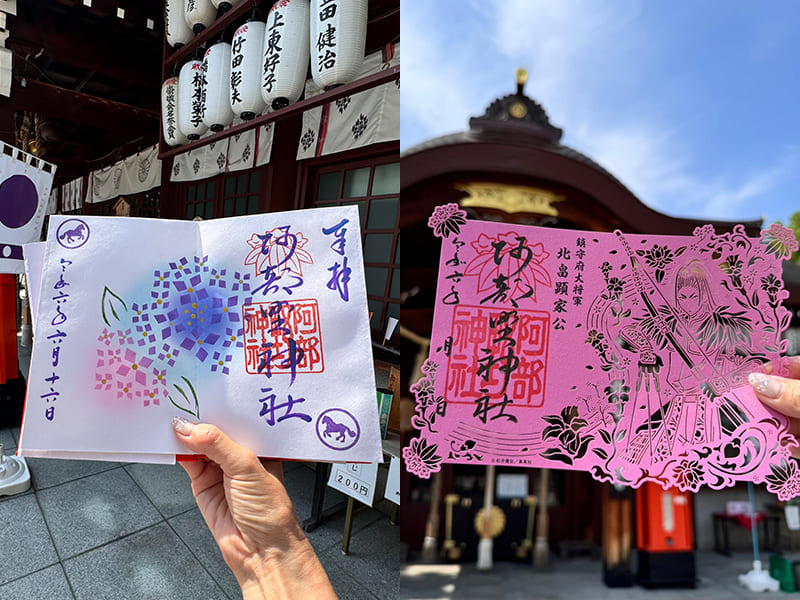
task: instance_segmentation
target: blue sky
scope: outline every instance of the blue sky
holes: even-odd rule
[[[584,153],[613,173],[647,205],[672,216],[732,220],[766,219],[786,221],[800,206],[800,3],[794,0],[772,0],[764,2],[694,0],[683,2],[635,0],[401,0],[403,56],[401,95],[401,149],[434,137],[468,129],[468,117],[480,115],[492,100],[515,91],[514,70],[522,66],[530,72],[525,92],[544,106],[553,124],[564,129],[563,143]]]

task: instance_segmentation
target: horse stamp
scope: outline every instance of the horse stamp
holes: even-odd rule
[[[61,224],[57,231],[57,238],[59,245],[67,249],[76,249],[81,247],[88,241],[90,233],[89,228],[83,220],[79,219],[68,219]]]
[[[360,436],[360,427],[356,419],[346,410],[335,408],[323,411],[320,415],[316,423],[317,434],[321,442],[326,446],[332,449],[341,451],[346,450],[354,446],[357,442]]]

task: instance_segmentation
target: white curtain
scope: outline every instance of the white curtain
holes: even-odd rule
[[[304,112],[302,129],[297,151],[297,160],[327,155],[382,142],[399,139],[399,107],[400,97],[399,80],[350,96],[346,96],[328,104]],[[400,45],[396,44],[366,57],[358,79],[400,64]],[[305,99],[310,98],[322,92],[311,79],[306,84]]]
[[[79,177],[61,186],[62,212],[67,212],[81,208],[83,204],[83,177]]]
[[[227,162],[228,140],[225,139],[173,156],[173,165],[170,180],[174,182],[179,181],[192,181],[205,179],[224,172]]]
[[[226,172],[234,172],[264,165],[270,161],[274,125],[270,123],[192,150],[175,155],[169,181],[173,182],[202,180]],[[244,122],[237,117],[231,127]],[[211,131],[205,135],[212,135]]]
[[[273,139],[274,123],[269,123],[259,128],[258,147],[255,166],[257,167],[269,163],[271,155]]]
[[[161,185],[161,162],[158,158],[158,146],[154,145],[115,163],[108,167],[94,171],[89,175],[89,192],[86,199],[86,203],[98,203],[125,195],[141,193]]]
[[[51,190],[45,214],[48,215],[56,214],[58,210],[58,205],[59,193],[60,189],[57,187],[51,188]]]

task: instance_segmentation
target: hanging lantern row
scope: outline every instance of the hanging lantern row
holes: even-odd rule
[[[273,4],[265,22],[251,19],[237,29],[230,44],[221,40],[207,48],[203,61],[189,60],[181,68],[177,83],[169,84],[177,87],[177,101],[170,107],[165,98],[169,82],[174,82],[175,77],[166,81],[162,89],[162,120],[165,141],[172,146],[196,139],[208,130],[219,131],[231,123],[236,116],[248,121],[268,108],[279,109],[297,101],[302,96],[310,60],[312,77],[317,86],[327,90],[357,78],[363,62],[366,38],[367,0],[279,0]],[[201,20],[202,4],[209,4],[213,0],[167,0],[165,14],[168,44],[173,45],[187,43],[200,23],[204,27],[210,24]],[[184,29],[174,25],[181,10],[185,15]],[[221,9],[224,2],[213,1]]]

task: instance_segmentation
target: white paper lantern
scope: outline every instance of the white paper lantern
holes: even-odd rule
[[[212,5],[217,8],[223,13],[228,11],[234,6],[240,3],[242,0],[212,0]]]
[[[206,51],[203,63],[205,77],[203,123],[216,133],[232,122],[234,116],[230,106],[229,95],[231,52],[231,45],[225,42],[217,42]]]
[[[184,15],[185,0],[166,0],[165,4],[164,13],[165,30],[167,42],[172,48],[178,48],[192,40],[193,36],[193,32],[186,22]]]
[[[181,68],[178,81],[178,127],[189,140],[196,140],[209,129],[202,121],[203,111],[203,98],[204,80],[203,63],[198,60],[189,60]]]
[[[268,16],[264,42],[264,53],[261,90],[264,101],[275,110],[297,101],[303,92],[309,60],[309,0],[284,0],[273,5]]]
[[[356,78],[363,64],[366,39],[367,9],[368,0],[311,0],[310,33],[310,50],[312,79],[321,88],[326,89],[352,81]]]
[[[171,146],[178,146],[186,143],[188,139],[181,131],[178,125],[178,77],[174,77],[167,79],[162,85],[161,96],[162,125],[164,141]]]
[[[231,58],[230,105],[235,115],[239,115],[242,119],[249,120],[261,113],[266,106],[261,94],[261,76],[265,23],[260,21],[252,20],[239,27],[233,36]]]
[[[214,22],[216,18],[217,10],[213,5],[210,0],[185,0],[184,8],[186,24],[197,34]]]

